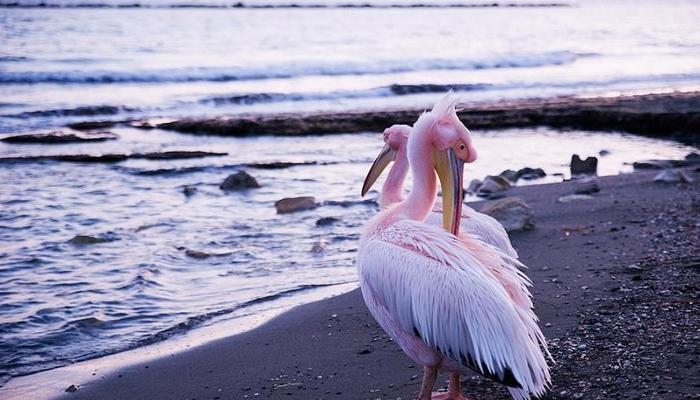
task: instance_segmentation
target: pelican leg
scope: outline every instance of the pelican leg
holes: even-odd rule
[[[450,374],[450,379],[447,392],[433,393],[432,400],[466,400],[468,399],[461,394],[460,375],[455,373]]]
[[[438,371],[437,367],[429,367],[424,367],[424,372],[423,379],[420,392],[417,400],[431,400],[431,396],[434,385],[437,375]]]

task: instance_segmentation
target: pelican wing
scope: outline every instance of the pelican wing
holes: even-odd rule
[[[470,235],[454,236],[437,227],[411,220],[403,220],[378,231],[372,236],[363,239],[358,261],[361,282],[364,290],[371,290],[376,300],[385,308],[399,328],[405,332],[412,332],[428,345],[456,363],[472,369],[511,387],[525,399],[528,393],[537,394],[542,393],[549,381],[548,367],[540,346],[541,334],[535,320],[528,324],[524,322],[531,315],[525,315],[491,271],[498,266],[510,268],[519,262],[491,246],[487,245]],[[532,324],[539,334],[533,335]]]

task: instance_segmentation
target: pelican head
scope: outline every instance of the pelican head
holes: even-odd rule
[[[361,193],[364,197],[366,194],[389,164],[396,159],[397,154],[402,151],[405,151],[411,127],[407,125],[396,124],[384,130],[383,135],[383,139],[385,144],[380,153],[373,163],[364,181]]]
[[[474,162],[477,158],[477,153],[473,146],[469,130],[458,118],[455,105],[457,101],[450,92],[448,94],[436,103],[432,110],[423,114],[414,125],[408,145],[409,160],[411,164],[418,164],[422,158],[431,157],[433,167],[437,173],[441,185],[443,197],[443,228],[456,235],[459,231],[463,191],[463,164]]]

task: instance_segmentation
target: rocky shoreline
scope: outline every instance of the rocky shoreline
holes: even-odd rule
[[[689,144],[700,144],[700,92],[585,98],[565,97],[464,104],[458,115],[469,128],[482,130],[523,127],[547,126],[556,128],[611,131],[622,131],[646,136],[670,138]],[[306,114],[247,115],[231,117],[199,118],[186,118],[155,124],[132,121],[132,127],[155,128],[193,134],[240,136],[268,134],[293,135],[344,133],[368,131],[380,131],[393,124],[412,124],[421,109]]]

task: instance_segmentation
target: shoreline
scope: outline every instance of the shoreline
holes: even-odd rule
[[[526,99],[462,104],[458,115],[470,129],[486,130],[545,126],[560,129],[577,129],[599,131],[622,131],[650,137],[669,138],[688,144],[700,144],[700,91],[674,93],[585,98],[569,96],[538,99]],[[183,118],[152,124],[147,121],[131,121],[131,126],[147,129],[156,128],[191,134],[241,136],[270,134],[279,135],[299,135],[345,133],[372,131],[380,131],[394,124],[412,124],[423,109],[391,109],[366,111],[310,113],[290,113],[228,116],[208,118],[204,117]]]
[[[680,335],[672,341],[663,340],[671,334],[697,325],[697,316],[682,308],[698,309],[692,295],[677,289],[698,283],[700,223],[698,169],[689,167],[684,171],[696,181],[685,185],[667,185],[651,182],[657,171],[596,178],[601,190],[593,199],[563,204],[556,201],[559,196],[570,193],[576,181],[517,187],[508,192],[527,201],[535,209],[536,229],[510,235],[529,269],[537,311],[558,363],[554,368],[554,388],[544,399],[578,398],[577,393],[595,399],[594,393],[621,398],[668,393],[660,398],[674,398],[693,393],[693,366],[654,377],[653,371],[637,378],[654,382],[631,389],[618,380],[640,368],[645,370],[678,364],[685,365],[692,361],[691,335]],[[166,357],[137,364],[105,374],[98,371],[92,381],[66,381],[64,386],[78,385],[77,392],[55,393],[51,396],[63,399],[116,398],[148,399],[169,398],[344,398],[411,397],[418,388],[421,372],[380,329],[367,312],[357,289],[348,293],[293,308],[250,331],[220,339]],[[486,398],[504,398],[506,391],[479,378],[465,378],[463,385],[468,396],[477,393]],[[652,329],[658,336],[631,355],[619,355],[619,342],[645,339],[645,332],[629,336],[627,329]],[[643,365],[644,355],[664,345],[667,349],[653,367]],[[637,314],[622,326],[612,317],[633,311]],[[636,308],[655,306],[643,319]],[[590,383],[601,375],[605,384]],[[489,201],[470,203],[478,209]],[[668,272],[682,279],[665,279]],[[617,369],[609,352],[616,352]],[[661,240],[670,233],[674,241]],[[671,318],[674,328],[662,320]],[[665,302],[661,308],[656,307],[658,301]],[[672,320],[681,314],[682,321]]]

